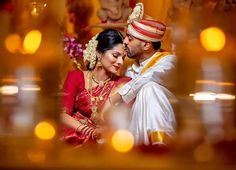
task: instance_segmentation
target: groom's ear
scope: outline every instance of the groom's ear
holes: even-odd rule
[[[143,44],[143,49],[145,50],[149,50],[151,47],[152,46],[151,42],[144,41],[142,42]]]

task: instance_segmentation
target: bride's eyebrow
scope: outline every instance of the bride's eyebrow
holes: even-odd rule
[[[123,54],[120,52],[115,50],[111,53],[117,53],[115,54],[119,53],[117,54]]]

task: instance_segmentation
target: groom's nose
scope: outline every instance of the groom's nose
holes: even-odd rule
[[[123,43],[125,47],[127,46],[128,42],[128,37],[127,36],[123,39]]]

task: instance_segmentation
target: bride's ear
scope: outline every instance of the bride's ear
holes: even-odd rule
[[[98,60],[101,60],[101,53],[97,51],[96,50],[96,55]]]

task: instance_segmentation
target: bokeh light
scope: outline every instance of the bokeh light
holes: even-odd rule
[[[34,1],[30,3],[31,15],[34,17],[38,17],[44,10],[47,6],[47,3],[42,2],[38,2]]]
[[[212,92],[204,91],[200,92],[198,92],[194,94],[190,94],[190,96],[194,96],[194,100],[197,101],[214,101],[216,99],[215,96],[216,94]]]
[[[23,46],[24,52],[29,53],[27,54],[32,54],[36,52],[39,47],[41,43],[42,35],[40,31],[36,30],[31,30],[33,31],[28,32],[23,42]]]
[[[210,27],[208,28],[203,30],[200,34],[200,40],[203,47],[208,51],[220,51],[225,45],[226,40],[224,32],[219,28],[215,27]]]
[[[30,85],[25,85],[22,87],[21,88],[22,91],[40,91],[41,89],[38,85],[32,84]]]
[[[35,17],[38,17],[39,15],[38,11],[37,13],[37,9],[38,8],[34,7],[31,12],[31,15]]]
[[[0,88],[0,93],[3,95],[14,95],[18,93],[19,92],[19,88],[17,86],[13,85],[5,85],[1,87]]]
[[[45,121],[38,123],[35,128],[35,135],[39,138],[43,140],[48,140],[52,139],[55,135],[56,131],[55,133],[55,129],[53,125],[46,121]]]
[[[15,53],[20,49],[21,45],[21,37],[17,34],[11,34],[7,36],[5,40],[5,47],[9,52],[14,53]]]
[[[134,145],[134,140],[133,136],[129,131],[125,130],[119,130],[115,132],[112,137],[112,145],[116,151],[121,152],[127,152],[131,150]]]
[[[235,100],[235,95],[224,93],[218,93],[220,94],[216,94],[216,98],[222,100]]]

